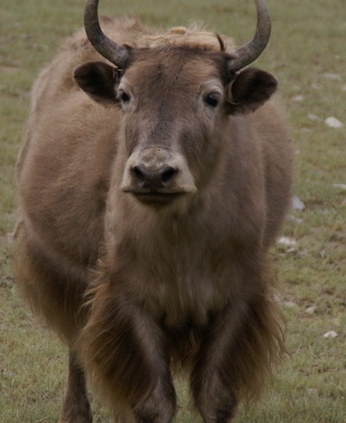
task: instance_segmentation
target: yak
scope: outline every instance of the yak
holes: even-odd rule
[[[276,97],[277,81],[270,73],[250,66],[263,52],[270,38],[271,20],[264,0],[256,0],[257,26],[253,40],[237,48],[232,40],[197,26],[179,27],[165,31],[144,26],[134,18],[98,18],[98,0],[88,0],[85,11],[85,27],[64,42],[55,58],[40,74],[32,90],[31,109],[17,166],[19,199],[14,258],[16,279],[21,292],[33,310],[67,345],[69,353],[69,370],[66,394],[59,423],[91,423],[92,415],[87,392],[87,385],[108,406],[117,421],[134,421],[138,423],[170,423],[176,412],[175,374],[181,371],[186,375],[194,404],[205,423],[228,423],[234,418],[239,403],[255,398],[284,350],[283,323],[275,295],[276,274],[270,249],[279,233],[290,205],[292,148],[284,114]]]

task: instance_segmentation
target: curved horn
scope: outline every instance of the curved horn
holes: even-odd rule
[[[93,46],[100,54],[120,68],[123,68],[129,55],[128,50],[124,47],[120,46],[105,35],[101,29],[98,16],[98,6],[99,0],[88,0],[85,8],[84,17],[84,24],[86,33],[89,40]]]
[[[233,73],[243,68],[253,62],[259,57],[266,47],[269,41],[271,32],[271,22],[270,15],[264,0],[255,0],[257,13],[257,25],[255,34],[252,40],[237,49],[231,53],[232,58],[229,61],[229,70]]]

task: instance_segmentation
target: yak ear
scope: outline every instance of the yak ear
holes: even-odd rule
[[[121,69],[117,69],[103,62],[89,62],[77,68],[74,72],[74,78],[79,87],[83,90],[94,100],[102,104],[116,104],[116,89],[119,84],[123,72]]]
[[[269,73],[255,68],[248,68],[238,74],[234,80],[227,86],[226,91],[227,104],[230,114],[253,112],[267,101],[277,89],[278,84],[276,78]]]

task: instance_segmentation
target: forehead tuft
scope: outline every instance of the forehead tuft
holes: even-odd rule
[[[196,24],[193,24],[188,27],[178,27],[172,28],[165,33],[155,35],[146,37],[145,46],[152,48],[170,46],[179,46],[208,51],[218,52],[224,47],[226,52],[230,52],[236,48],[232,39],[222,35],[218,35],[213,32],[209,32],[200,27]],[[219,37],[221,40],[222,45],[221,47]]]

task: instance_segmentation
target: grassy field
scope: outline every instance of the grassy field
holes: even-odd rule
[[[284,361],[263,400],[248,410],[241,410],[236,422],[259,423],[346,423],[346,167],[346,5],[344,0],[267,0],[273,20],[273,34],[270,45],[257,64],[273,73],[279,78],[281,96],[287,109],[296,148],[295,167],[295,192],[306,208],[291,212],[284,231],[286,242],[279,242],[273,252],[280,266],[280,285],[278,294],[287,320],[287,346],[290,356]],[[56,423],[64,391],[66,364],[66,352],[51,333],[40,327],[18,298],[11,272],[11,233],[13,229],[15,201],[14,167],[24,123],[28,113],[30,87],[39,70],[52,56],[63,38],[82,25],[84,0],[11,0],[0,4],[0,291],[0,423]],[[188,24],[190,20],[204,21],[209,28],[234,37],[238,44],[252,36],[255,23],[253,0],[197,0],[164,2],[157,0],[103,0],[100,7],[103,14],[137,14],[148,24],[168,26]],[[189,422],[193,420],[181,388],[182,403],[178,422]],[[95,422],[109,422],[108,416],[96,406]],[[332,116],[345,125],[340,128],[329,127],[325,120]]]

